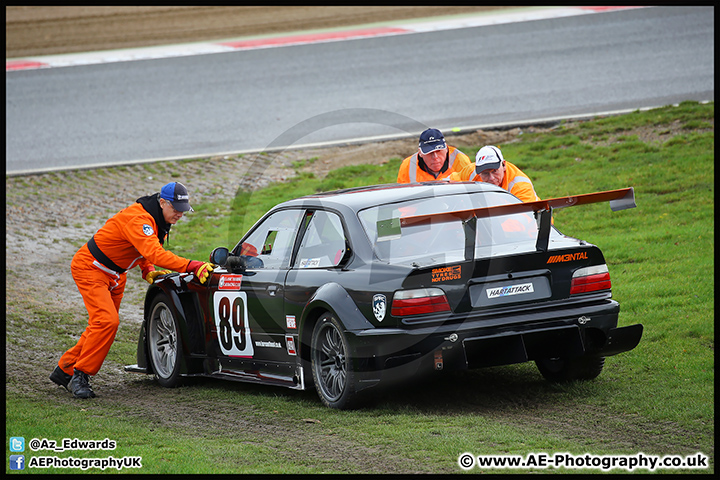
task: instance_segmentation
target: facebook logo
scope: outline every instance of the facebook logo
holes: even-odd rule
[[[25,441],[24,437],[11,437],[10,440],[10,446],[9,444],[10,451],[15,452],[23,452],[25,448]]]
[[[24,470],[25,466],[25,462],[24,455],[11,455],[10,458],[10,469],[13,470]]]

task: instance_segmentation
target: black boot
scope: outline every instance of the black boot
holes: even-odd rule
[[[70,391],[69,384],[72,376],[67,374],[58,366],[56,366],[49,378],[55,383],[60,386],[64,387],[66,390]]]
[[[89,376],[83,372],[75,369],[74,374],[71,379],[70,384],[70,388],[75,398],[91,398],[96,396],[89,384]]]

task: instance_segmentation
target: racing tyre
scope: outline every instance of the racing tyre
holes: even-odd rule
[[[160,384],[165,387],[174,387],[180,383],[180,336],[177,319],[173,315],[167,295],[160,294],[153,299],[151,304],[147,327],[147,343],[149,358],[153,370]]]
[[[570,359],[555,358],[541,359],[536,360],[536,364],[540,372],[544,378],[551,382],[567,382],[577,380],[590,380],[595,378],[601,373],[604,366],[605,356],[587,355],[582,357]]]
[[[320,317],[313,330],[311,345],[311,365],[313,380],[319,396],[323,404],[329,407],[339,409],[348,409],[354,407],[357,403],[357,397],[355,381],[355,375],[351,368],[351,360],[347,340],[340,323],[333,314],[327,313]]]

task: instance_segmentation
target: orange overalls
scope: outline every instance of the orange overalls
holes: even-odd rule
[[[529,178],[517,167],[508,161],[505,161],[506,168],[504,177],[500,187],[513,194],[523,202],[531,202],[541,200],[536,194],[532,183]],[[450,181],[481,181],[480,176],[475,173],[475,163],[465,167],[458,173],[453,173],[450,177]]]
[[[474,165],[466,155],[454,147],[448,146],[448,153],[447,168],[440,173],[437,178],[432,174],[423,169],[419,164],[419,153],[417,152],[413,155],[403,160],[398,172],[397,183],[411,183],[440,180],[448,177],[455,172],[459,172],[468,165]]]
[[[144,276],[156,266],[177,271],[185,272],[190,261],[165,250],[160,243],[156,219],[139,203],[135,203],[111,217],[89,242],[82,246],[72,259],[71,270],[73,278],[82,296],[89,315],[88,325],[75,346],[63,354],[58,363],[61,369],[68,375],[73,375],[73,369],[77,369],[89,375],[95,375],[102,365],[114,340],[119,324],[118,312],[126,283],[126,271],[140,264]],[[163,218],[158,204],[156,215]],[[148,198],[157,203],[156,195]],[[99,257],[93,255],[91,248]]]

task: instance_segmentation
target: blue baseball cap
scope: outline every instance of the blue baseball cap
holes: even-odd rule
[[[446,148],[444,136],[440,130],[430,128],[421,133],[419,141],[419,147],[422,154],[428,154],[434,151]]]
[[[189,200],[189,195],[186,187],[182,183],[176,182],[171,182],[162,187],[160,193],[160,197],[171,203],[176,210],[184,212],[188,211],[192,212],[194,211],[190,205]]]

